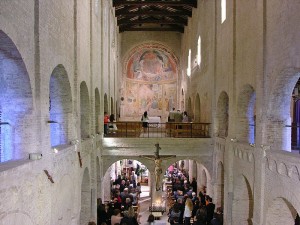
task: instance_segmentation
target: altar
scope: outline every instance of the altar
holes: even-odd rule
[[[157,128],[160,127],[161,119],[161,117],[157,116],[155,117],[148,117],[149,119],[149,127],[153,127]]]

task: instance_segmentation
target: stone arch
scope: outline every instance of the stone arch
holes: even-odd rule
[[[290,202],[283,198],[275,198],[271,203],[267,211],[266,218],[266,225],[274,225],[291,224],[295,224],[295,220],[297,215],[297,212],[293,205]]]
[[[81,201],[80,220],[80,225],[86,225],[89,221],[91,217],[91,193],[90,176],[88,168],[85,168],[83,175],[81,186]]]
[[[234,180],[234,185],[232,211],[232,224],[235,225],[242,225],[240,224],[248,225],[252,225],[253,209],[254,206],[253,201],[253,193],[249,182],[245,176],[241,175]]]
[[[216,196],[216,207],[220,207],[224,208],[224,167],[222,162],[221,161],[218,163],[217,172],[217,179]]]
[[[194,121],[196,122],[200,122],[201,118],[201,113],[200,104],[201,106],[200,102],[200,98],[198,92],[195,99],[195,112]]]
[[[287,68],[282,71],[276,78],[271,90],[270,97],[269,102],[268,100],[267,116],[269,124],[265,124],[269,127],[264,129],[264,131],[272,149],[273,145],[276,149],[283,149],[287,151],[291,151],[291,127],[285,127],[291,124],[291,98],[294,87],[300,77],[300,72],[299,68]]]
[[[189,114],[192,119],[194,116],[194,115],[192,107],[192,101],[190,96],[188,99],[188,116]]]
[[[207,187],[207,176],[206,171],[207,170],[203,169],[201,175],[201,180],[200,178],[201,186],[203,186]]]
[[[100,114],[101,116],[100,107],[100,97],[99,90],[97,87],[95,90],[95,131],[98,135],[100,132],[100,128],[99,130],[100,124]]]
[[[83,80],[80,85],[80,106],[81,124],[80,123],[81,131],[81,139],[88,138],[90,134],[90,103],[88,89],[86,84]]]
[[[19,212],[10,212],[1,219],[0,220],[0,224],[20,224],[33,225],[35,224],[27,213]]]
[[[60,145],[67,144],[70,139],[69,135],[71,132],[67,129],[70,127],[69,120],[72,113],[72,101],[71,86],[68,77],[67,73],[63,65],[59,64],[61,65],[56,66],[52,73],[50,78],[49,97],[49,102],[50,124],[51,146],[55,146]]]
[[[217,136],[220,137],[227,137],[228,133],[228,129],[229,111],[229,98],[227,93],[223,91],[219,96],[217,104],[217,117],[216,124]]]
[[[96,174],[97,190],[97,199],[101,197],[101,182],[100,171],[101,173],[100,168],[100,161],[98,156],[97,155],[96,164]]]
[[[255,109],[256,95],[254,89],[251,85],[248,84],[243,86],[239,94],[238,99],[238,117],[239,123],[237,127],[236,125],[236,135],[238,139],[239,140],[244,141],[250,143],[255,143]]]
[[[116,179],[118,175],[121,175],[121,173],[126,173],[126,176],[130,175],[131,171],[130,170],[131,167],[133,167],[135,172],[136,172],[137,164],[141,165],[142,163],[149,170],[148,173],[148,185],[151,190],[151,184],[153,162],[149,160],[134,156],[120,156],[115,158],[111,158],[108,160],[106,160],[105,165],[103,169],[104,172],[102,182],[103,186],[102,189],[104,193],[103,199],[105,200],[109,200],[111,198],[110,193],[111,187],[109,187],[110,181],[112,179]],[[138,181],[141,181],[142,177],[138,175]],[[130,160],[133,163],[129,163]]]
[[[109,108],[108,103],[108,98],[106,92],[104,95],[104,112],[105,112],[109,113],[108,108]]]
[[[56,185],[55,190],[56,188],[56,193],[59,193],[54,200],[54,204],[52,204],[52,219],[51,224],[63,225],[67,224],[71,224],[72,216],[72,210],[74,207],[74,192],[71,190],[74,190],[74,185],[73,181],[69,175],[64,175],[61,179]]]
[[[0,162],[24,158],[28,158],[28,152],[31,141],[32,143],[31,137],[28,132],[32,133],[33,123],[32,118],[30,118],[33,107],[33,100],[32,91],[29,75],[22,57],[16,46],[13,42],[10,37],[5,34],[1,29],[0,31],[0,106],[1,122],[0,129],[1,127],[0,138]]]

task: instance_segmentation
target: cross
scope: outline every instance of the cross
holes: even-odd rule
[[[161,169],[162,160],[166,160],[171,158],[175,158],[176,156],[177,155],[165,156],[160,156],[159,153],[160,147],[158,142],[156,145],[155,143],[156,150],[154,154],[154,156],[144,155],[140,155],[140,157],[150,160],[154,161],[155,165],[155,167],[154,171],[155,177],[156,191],[159,191],[161,188],[161,181],[162,167]]]

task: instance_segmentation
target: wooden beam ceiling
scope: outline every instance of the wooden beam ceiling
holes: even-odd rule
[[[113,5],[115,8],[115,15],[117,18],[117,23],[119,27],[119,32],[130,31],[167,31],[184,32],[184,26],[186,26],[188,22],[188,17],[192,17],[192,9],[197,6],[197,0],[113,0]]]

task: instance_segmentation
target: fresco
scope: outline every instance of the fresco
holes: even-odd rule
[[[125,63],[124,78],[125,76],[124,83],[125,90],[123,90],[124,98],[124,102],[121,104],[123,117],[138,117],[146,110],[150,116],[167,116],[170,110],[177,105],[177,98],[176,100],[177,92],[177,59],[164,46],[157,44],[158,45],[152,44],[149,45],[143,45],[133,49],[129,55],[128,59]]]

